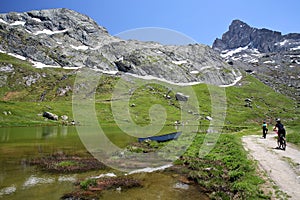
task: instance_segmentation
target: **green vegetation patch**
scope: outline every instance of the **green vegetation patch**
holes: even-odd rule
[[[256,167],[255,163],[247,158],[247,154],[243,148],[240,137],[239,135],[229,134],[222,134],[214,149],[204,158],[199,158],[198,156],[204,137],[202,134],[198,134],[195,140],[188,150],[180,160],[176,161],[177,164],[184,165],[189,178],[193,180],[206,190],[211,199],[268,199],[269,197],[264,194],[260,189],[260,185],[265,182],[260,177],[256,175]]]

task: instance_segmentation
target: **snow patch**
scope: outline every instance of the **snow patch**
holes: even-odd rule
[[[119,71],[111,70],[113,71],[108,71],[95,68],[92,70],[103,73],[104,74],[112,75],[116,75]]]
[[[37,22],[43,22],[38,18],[33,18],[31,19]]]
[[[7,22],[1,19],[0,18],[0,23],[7,24],[9,24]]]
[[[195,70],[194,71],[190,71],[190,74],[196,74],[194,75],[201,73],[199,71]]]
[[[296,47],[289,49],[293,51],[300,50],[300,46]]]
[[[180,61],[172,61],[173,64],[180,65],[188,63],[187,62],[187,60],[182,60]]]
[[[33,34],[36,35],[45,34],[50,35],[62,33],[64,33],[68,31],[67,29],[58,31],[52,31],[48,29],[43,29],[42,31],[38,31],[35,33]]]
[[[212,68],[212,66],[205,66],[201,68],[201,71],[203,71],[203,70]]]
[[[63,69],[67,69],[72,70],[83,68],[81,67],[63,67]]]
[[[154,77],[155,76],[149,75],[143,76],[130,73],[125,73],[125,74],[133,77],[138,78],[145,80],[155,80],[163,82],[174,85],[181,86],[190,86],[200,84],[204,82],[196,82],[182,83],[174,82],[166,80],[166,79]],[[237,77],[235,81],[231,84],[225,85],[219,85],[219,87],[228,87],[236,85],[236,83],[240,81],[242,78],[242,76],[238,76],[240,77]]]
[[[250,63],[258,63],[260,61],[258,59],[254,58],[248,61]]]
[[[39,68],[61,68],[61,66],[47,65],[43,63],[34,61],[30,61],[32,62],[34,67]]]
[[[270,64],[275,63],[274,59],[273,61],[266,61],[263,63],[267,64]]]
[[[221,57],[223,57],[224,58],[233,56],[233,55],[241,52],[248,49],[248,46],[244,46],[246,47],[240,47],[236,49],[229,51],[224,51],[221,53]]]
[[[197,82],[181,83],[177,83],[170,81],[167,80],[162,78],[155,77],[151,75],[149,75],[143,76],[130,73],[124,73],[127,75],[137,78],[145,80],[155,80],[163,82],[174,85],[183,86],[187,86],[196,85],[202,83],[204,82]]]
[[[25,60],[27,59],[23,56],[11,53],[8,53],[8,55],[12,56],[21,60]]]
[[[238,76],[240,77],[237,77],[235,81],[231,84],[225,85],[219,85],[219,87],[228,87],[236,85],[242,78],[242,76]]]
[[[22,21],[14,21],[16,22],[9,24],[12,26],[18,26],[19,25],[24,26],[26,22]]]
[[[71,47],[72,48],[76,50],[88,50],[89,48],[89,47],[85,45],[79,46],[70,45]]]
[[[108,173],[106,174],[102,174],[98,176],[90,177],[96,179],[97,179],[105,177],[118,177],[113,173]]]
[[[275,43],[275,45],[279,46],[277,45],[282,46],[283,46],[289,43],[289,40],[283,40],[285,41]]]
[[[129,176],[131,174],[141,173],[145,172],[146,173],[150,173],[156,171],[163,170],[173,166],[172,164],[168,164],[166,165],[154,168],[149,167],[141,169],[136,170],[129,172]]]

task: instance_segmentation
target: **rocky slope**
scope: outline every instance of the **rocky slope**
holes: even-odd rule
[[[240,76],[240,72],[232,66],[228,64],[213,50],[210,47],[198,44],[193,44],[185,46],[166,46],[152,42],[126,41],[109,35],[105,28],[99,26],[89,17],[68,9],[53,9],[51,10],[32,11],[24,13],[9,13],[0,15],[0,51],[31,62],[38,68],[45,67],[52,67],[75,68],[88,67],[98,71],[112,74],[129,73],[141,76],[151,76],[177,83],[203,82],[221,85],[225,85],[233,83]]]
[[[241,65],[242,69],[258,78],[263,82],[277,90],[294,98],[300,100],[300,34],[294,33],[283,35],[279,32],[266,29],[262,29],[254,28],[239,20],[234,20],[230,26],[228,31],[222,35],[222,39],[216,39],[213,44],[213,49],[217,50],[223,58],[227,59],[227,62],[234,63],[238,61],[245,63],[244,65]]]

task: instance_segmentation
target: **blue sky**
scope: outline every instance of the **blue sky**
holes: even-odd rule
[[[4,13],[13,11],[17,12],[53,8],[69,8],[89,16],[95,20],[100,26],[103,26],[113,35],[136,28],[151,27],[155,27],[171,29],[182,33],[192,38],[199,43],[211,45],[216,37],[220,38],[224,32],[226,32],[232,20],[239,19],[254,27],[261,28],[266,28],[282,32],[284,34],[294,32],[300,33],[300,0],[287,0],[283,1],[261,0],[241,1],[235,0],[210,0],[205,1],[197,0],[111,0],[107,1],[99,0],[0,0],[0,13]]]

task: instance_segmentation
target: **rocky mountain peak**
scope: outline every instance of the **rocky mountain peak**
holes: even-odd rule
[[[269,85],[275,89],[294,98],[300,99],[300,39],[300,34],[296,33],[291,33],[283,36],[279,31],[274,31],[264,28],[260,29],[251,27],[245,23],[239,20],[233,20],[229,27],[229,30],[222,35],[222,39],[216,39],[213,44],[214,49],[220,52],[220,55],[229,61],[233,63],[238,61],[243,63],[246,65],[240,65],[246,72],[255,76],[268,85]]]
[[[284,38],[281,33],[277,31],[273,31],[265,28],[260,29],[251,27],[246,23],[239,20],[233,20],[230,26],[228,31],[222,35],[222,39],[216,39],[213,44],[213,48],[220,51],[231,49],[235,49],[235,48],[248,46],[251,48],[259,49],[258,50],[265,53],[275,51],[279,48],[275,44],[283,40]]]

